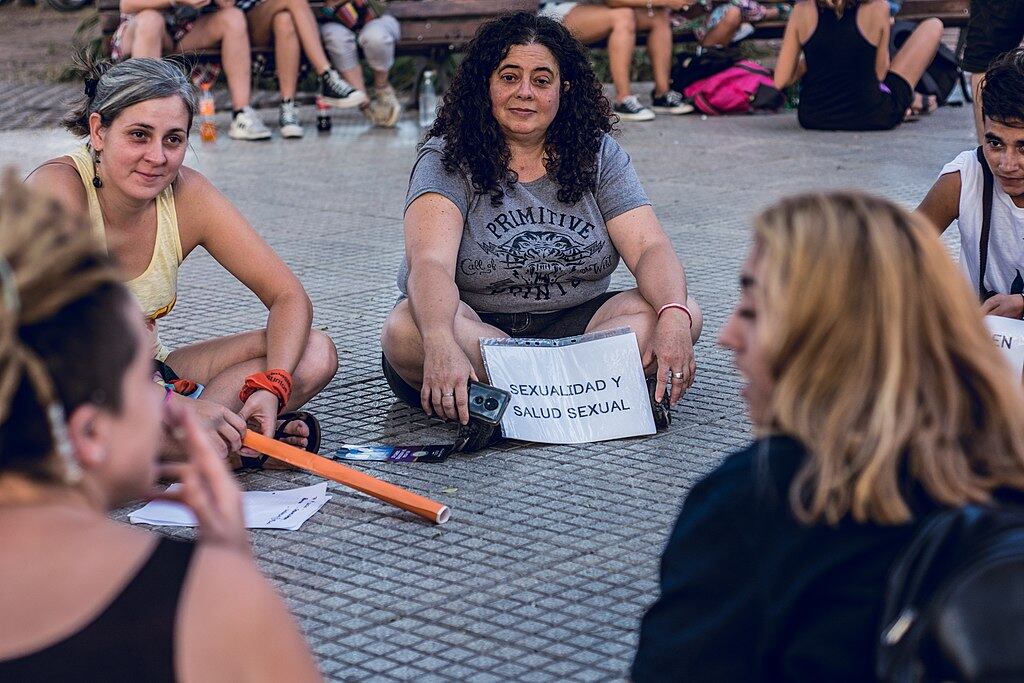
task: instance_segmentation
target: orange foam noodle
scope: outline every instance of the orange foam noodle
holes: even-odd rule
[[[342,484],[420,516],[436,524],[443,524],[449,519],[450,511],[447,506],[339,463],[249,430],[242,441],[245,446],[266,455],[276,458],[301,469]]]

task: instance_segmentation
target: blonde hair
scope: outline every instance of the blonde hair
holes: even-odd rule
[[[919,483],[932,499],[947,506],[989,502],[994,489],[1006,486],[1024,490],[1024,393],[992,342],[968,285],[926,221],[885,200],[852,192],[792,196],[767,209],[755,220],[755,299],[773,386],[769,410],[769,430],[794,436],[806,446],[810,456],[791,484],[790,503],[799,521],[836,523],[849,513],[859,522],[898,524],[909,520],[907,477]]]
[[[131,299],[121,282],[121,274],[80,218],[69,215],[59,203],[23,186],[10,168],[3,174],[0,198],[0,473],[11,468],[44,479],[62,478],[59,467],[66,463],[46,457],[54,452],[67,457],[64,416],[86,401],[115,411],[121,409],[121,382],[127,365],[135,355],[137,344],[125,317]]]

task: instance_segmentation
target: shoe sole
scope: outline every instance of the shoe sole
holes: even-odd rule
[[[621,121],[630,121],[641,122],[654,120],[655,117],[653,113],[649,114],[630,114],[613,112]]]
[[[379,127],[390,128],[395,127],[400,119],[402,111],[400,107],[396,107],[389,118],[383,122],[375,124]]]
[[[674,107],[661,107],[655,106],[651,108],[657,113],[664,113],[674,115],[683,115],[695,112],[695,107],[687,105],[688,106]]]
[[[254,135],[250,134],[234,134],[229,131],[228,136],[232,139],[246,141],[258,141],[270,139],[272,135],[269,131],[265,134],[258,134]]]
[[[355,91],[354,93],[345,98],[335,98],[324,96],[320,96],[320,100],[329,105],[341,109],[346,109],[356,107],[368,101],[366,95],[359,91]]]
[[[288,130],[285,128],[281,128],[280,133],[282,138],[289,139],[298,139],[303,137],[304,133],[303,128],[297,128],[297,130]]]

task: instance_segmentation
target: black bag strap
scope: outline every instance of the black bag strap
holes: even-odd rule
[[[976,155],[982,169],[983,175],[982,222],[979,244],[979,277],[978,284],[980,300],[984,301],[988,299],[990,295],[984,284],[987,266],[990,229],[994,187],[994,180],[992,172],[984,155],[982,146],[977,146]]]

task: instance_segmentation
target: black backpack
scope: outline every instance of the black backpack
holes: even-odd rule
[[[700,55],[694,53],[682,52],[677,55],[671,72],[672,86],[676,91],[681,92],[692,83],[714,75],[732,66],[742,59],[741,52],[737,46],[719,47],[706,48]]]
[[[945,104],[956,85],[960,83],[961,73],[958,61],[954,52],[944,45],[940,44],[935,57],[922,76],[914,90],[924,95],[934,95],[940,105]],[[894,54],[904,43],[916,27],[915,23],[907,21],[897,21],[892,27],[890,37],[890,53]]]
[[[877,679],[893,683],[944,681],[1024,681],[1024,508],[970,506],[942,511],[929,518],[890,572],[876,662]]]

